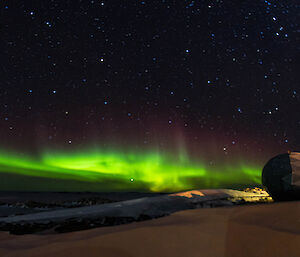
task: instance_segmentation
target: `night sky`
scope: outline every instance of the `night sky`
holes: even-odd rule
[[[112,174],[123,174],[130,183],[123,186],[126,190],[140,178],[138,189],[145,188],[150,190],[177,189],[204,186],[222,187],[235,177],[233,184],[254,182],[258,183],[257,179],[238,179],[240,165],[255,166],[259,170],[268,159],[279,153],[300,149],[300,93],[298,60],[299,52],[299,2],[295,0],[275,1],[252,0],[146,1],[58,1],[3,1],[1,9],[0,122],[0,170],[4,173],[23,174],[45,177],[42,170],[53,171],[52,167],[67,169],[71,175],[73,160],[58,166],[62,157],[69,160],[80,159],[80,173],[87,169],[92,173],[105,173],[111,181],[117,180]],[[168,187],[160,187],[163,182],[172,178],[172,173],[176,165],[181,173],[176,178],[189,174],[194,178],[197,168],[189,173],[199,163],[206,167],[201,181],[179,185],[177,180]],[[154,152],[157,163],[163,165],[153,174],[163,178],[153,188],[153,179],[148,179],[154,170],[143,164],[152,162]],[[30,156],[30,164],[41,165],[32,169],[28,165],[18,166],[15,161]],[[220,183],[213,184],[209,166],[213,168],[211,173],[222,172]],[[95,169],[85,163],[94,163],[99,156],[105,158]],[[168,165],[168,176],[164,177],[161,173],[165,171],[164,165]],[[115,163],[126,163],[127,171]],[[130,170],[134,165],[138,166],[132,174]],[[142,166],[143,176],[138,175]],[[230,167],[235,167],[234,176]],[[122,182],[118,183],[118,189],[122,187]],[[210,182],[204,182],[207,175]]]

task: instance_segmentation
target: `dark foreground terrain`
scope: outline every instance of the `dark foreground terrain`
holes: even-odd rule
[[[78,257],[154,257],[180,257],[184,256],[195,257],[299,257],[300,249],[300,201],[249,205],[235,205],[224,208],[206,208],[182,211],[162,218],[118,226],[104,227],[62,234],[49,234],[13,235],[6,232],[0,232],[0,257],[63,257],[67,256]]]

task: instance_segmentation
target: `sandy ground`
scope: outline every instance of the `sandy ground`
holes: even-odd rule
[[[47,235],[34,235],[14,236],[4,232],[0,232],[0,257],[26,257],[30,256],[41,257],[82,257],[186,257],[238,257],[249,256],[272,257],[300,257],[300,201],[297,202],[290,202],[256,205],[182,211],[168,217],[147,221],[114,227],[100,228],[63,234]]]

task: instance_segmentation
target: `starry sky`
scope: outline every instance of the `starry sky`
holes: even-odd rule
[[[185,161],[200,159],[202,163],[213,166],[232,165],[236,162],[253,163],[259,167],[274,155],[291,150],[300,149],[300,89],[297,62],[299,54],[299,2],[295,0],[277,1],[250,0],[148,1],[95,0],[89,1],[54,1],[2,1],[1,14],[0,149],[4,152],[10,151],[37,157],[53,151],[68,153],[98,149],[123,153],[130,151],[137,153],[152,152],[184,157]]]

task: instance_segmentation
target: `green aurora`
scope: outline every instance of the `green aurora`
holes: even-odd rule
[[[58,181],[72,181],[83,182],[85,185],[97,183],[97,191],[130,191],[173,192],[182,190],[202,188],[218,188],[231,187],[234,185],[244,186],[261,184],[261,168],[257,165],[252,165],[239,162],[229,164],[215,165],[208,165],[203,161],[196,161],[192,160],[185,154],[173,155],[157,152],[109,151],[94,150],[90,151],[67,152],[47,151],[37,157],[32,157],[21,154],[11,153],[0,151],[0,173],[19,175],[26,177],[40,178]],[[73,189],[77,191],[88,191],[89,186],[81,189],[79,188]],[[42,187],[43,191],[50,191],[54,189],[50,187]],[[70,191],[66,184],[67,191]]]

